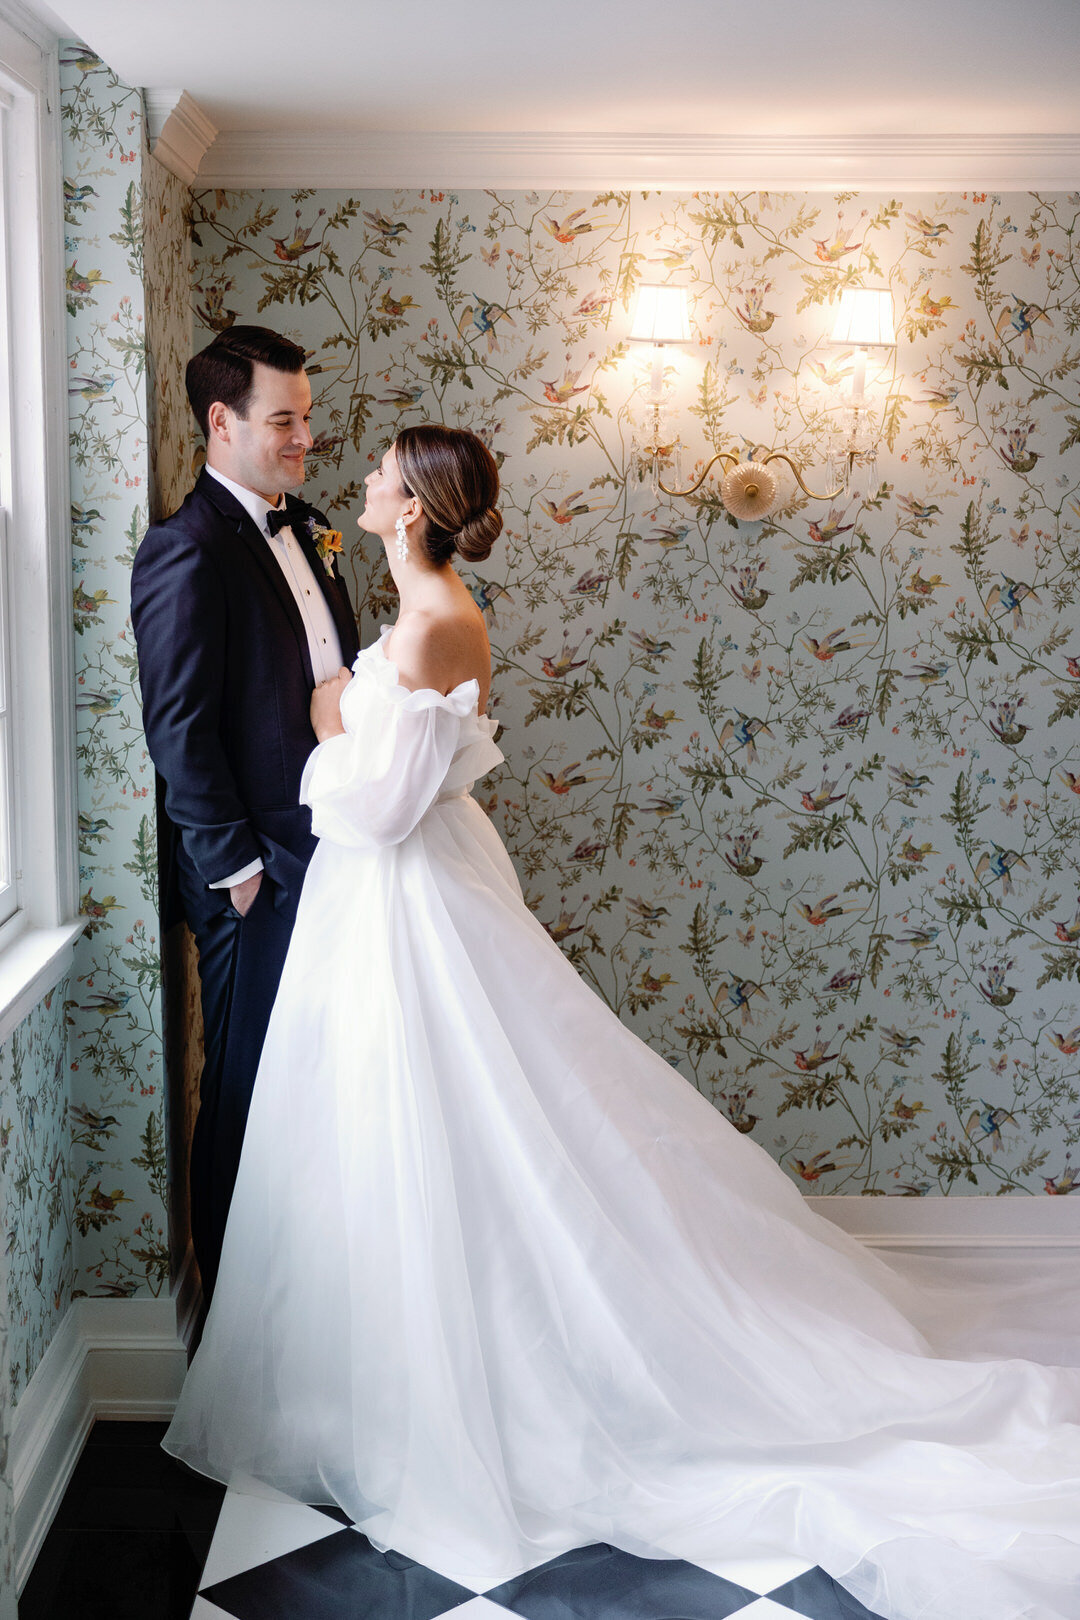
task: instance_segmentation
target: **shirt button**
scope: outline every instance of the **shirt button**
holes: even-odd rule
[[[321,638],[322,642],[322,645],[326,645],[326,638]]]
[[[305,589],[305,595],[310,596],[311,592],[310,593],[310,589]]]

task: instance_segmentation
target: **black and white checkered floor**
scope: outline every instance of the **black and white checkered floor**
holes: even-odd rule
[[[706,1569],[686,1562],[644,1560],[603,1544],[577,1549],[481,1594],[456,1584],[392,1552],[381,1555],[336,1509],[306,1507],[285,1497],[256,1497],[229,1491],[224,1499],[190,1620],[362,1620],[437,1620],[452,1613],[455,1620],[507,1620],[507,1611],[526,1620],[720,1620],[876,1620],[822,1571],[795,1559],[729,1560]]]

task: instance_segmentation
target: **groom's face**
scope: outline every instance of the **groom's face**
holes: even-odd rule
[[[244,417],[222,406],[222,430],[211,463],[229,478],[273,501],[282,491],[298,489],[304,481],[304,458],[313,441],[309,428],[311,408],[311,389],[305,372],[285,373],[256,362],[254,366],[253,387]]]

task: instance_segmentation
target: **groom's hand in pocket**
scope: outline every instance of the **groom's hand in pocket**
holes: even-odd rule
[[[246,915],[253,904],[263,880],[263,872],[259,872],[239,883],[229,888],[230,901],[234,908],[242,917]]]

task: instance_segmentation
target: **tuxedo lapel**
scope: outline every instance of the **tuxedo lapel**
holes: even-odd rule
[[[196,492],[208,500],[237,535],[259,570],[271,586],[284,612],[294,634],[307,681],[313,688],[315,684],[306,630],[301,614],[281,568],[271,551],[270,544],[248,512],[218,480],[203,470],[196,485]]]

